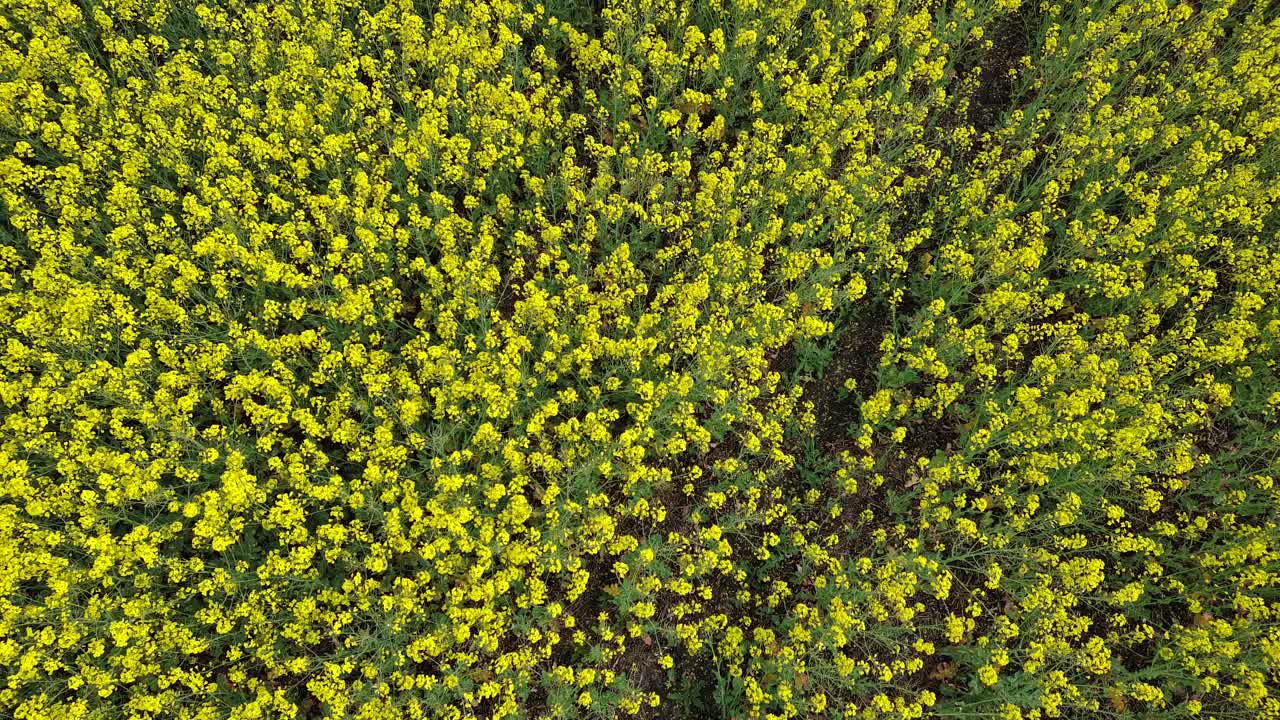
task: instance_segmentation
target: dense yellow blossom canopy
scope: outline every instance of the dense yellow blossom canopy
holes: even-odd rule
[[[607,0],[285,0],[0,0],[0,717],[24,720],[715,718],[1280,719],[1280,7],[1267,0]]]

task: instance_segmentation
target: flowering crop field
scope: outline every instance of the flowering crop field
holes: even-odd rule
[[[282,0],[0,0],[0,717],[18,720],[482,719],[1280,719],[1280,5],[1268,0],[543,0]]]

